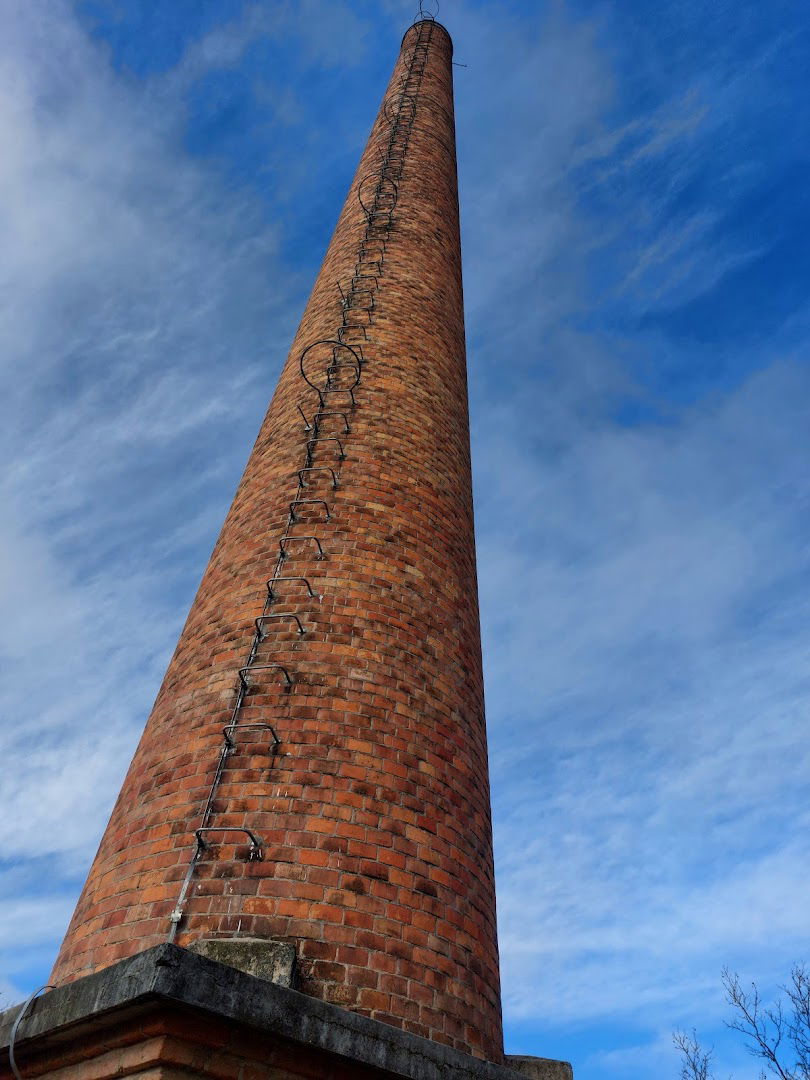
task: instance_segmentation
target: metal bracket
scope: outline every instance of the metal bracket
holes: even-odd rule
[[[279,543],[281,558],[287,558],[288,556],[284,546],[287,543],[293,541],[304,541],[311,540],[316,544],[318,551],[316,558],[318,560],[322,560],[326,558],[324,551],[318,538],[314,536],[302,536],[298,537],[284,537],[280,539]]]
[[[346,331],[353,331],[362,332],[364,340],[368,340],[367,329],[365,325],[363,324],[351,322],[346,322],[344,317],[344,321],[337,331],[339,337]],[[360,346],[354,345],[355,348]],[[350,343],[340,342],[343,343],[348,344]]]
[[[357,265],[358,268],[373,268],[373,275],[376,281],[383,273],[383,263],[384,261],[382,257],[373,257],[369,256],[365,258],[362,248],[358,256]]]
[[[354,274],[351,280],[353,285],[365,281],[373,281],[377,285],[380,275],[379,271],[366,271],[361,265],[360,269],[356,269]]]
[[[284,678],[286,687],[292,686],[293,681],[287,669],[280,664],[274,663],[268,664],[252,665],[244,667],[239,670],[239,677],[243,691],[247,691],[251,686],[257,684],[250,681],[253,673],[261,671],[280,671]]]
[[[202,838],[201,834],[211,832],[236,832],[247,835],[250,840],[250,846],[248,856],[249,861],[262,861],[263,857],[262,842],[261,838],[250,830],[246,828],[209,826],[195,830],[195,836],[197,840],[198,848],[201,851],[206,850],[209,846]]]
[[[341,441],[335,437],[323,437],[318,436],[307,441],[307,456],[311,459],[313,452],[313,447],[317,447],[317,444],[321,443],[332,442],[337,444],[338,448],[338,459],[341,461],[345,460],[346,455]]]
[[[338,486],[338,480],[334,470],[328,467],[314,466],[308,466],[298,471],[299,483],[302,488],[310,487],[304,479],[304,475],[315,472],[325,472],[330,474],[332,478],[332,487],[334,491]]]
[[[281,741],[272,725],[266,723],[244,724],[240,724],[232,723],[223,728],[223,734],[228,751],[230,752],[236,749],[236,743],[233,736],[235,731],[264,730],[269,730],[273,738],[273,753],[277,753],[277,748],[281,743]]]
[[[366,216],[370,228],[379,227],[390,228],[393,223],[393,210],[384,208],[378,208],[367,213]]]
[[[351,402],[352,408],[356,407],[356,400],[354,396],[353,388],[344,389],[342,388],[327,388],[321,391],[318,391],[319,395],[320,403],[322,406],[326,403],[324,399],[324,395],[330,394],[345,393],[349,395]]]
[[[383,260],[387,250],[387,242],[383,240],[375,240],[364,237],[360,242],[359,249],[361,253],[369,248],[376,248],[380,259]],[[383,158],[381,156],[381,169],[384,168]]]
[[[393,223],[389,221],[387,224],[371,223],[367,226],[367,237],[375,239],[381,239],[390,235],[390,231]]]
[[[290,524],[298,523],[300,520],[296,515],[294,507],[306,505],[318,505],[323,507],[325,512],[325,517],[324,521],[328,522],[331,518],[331,516],[328,504],[324,500],[310,499],[299,499],[292,501],[289,505]]]
[[[326,417],[337,416],[342,418],[345,426],[345,434],[350,434],[351,430],[346,413],[340,411],[328,410],[318,410],[313,419],[313,426],[317,429],[320,424],[322,419]]]
[[[287,619],[294,620],[297,625],[299,635],[304,635],[306,631],[298,615],[291,613],[270,613],[258,617],[255,621],[257,635],[260,641],[265,640],[266,632],[263,624],[268,621]]]
[[[363,275],[359,276],[355,275],[351,284],[353,298],[357,299],[367,295],[370,299],[366,310],[373,310],[376,305],[375,296],[376,296],[378,280],[376,276],[372,275]],[[359,305],[353,305],[348,310],[355,310]],[[370,285],[368,282],[374,282]]]
[[[378,269],[377,273],[382,274],[386,251],[386,246],[383,241],[375,240],[370,241],[362,241],[359,248],[357,264],[362,266],[369,265],[376,265]]]
[[[272,603],[278,598],[273,590],[273,585],[281,581],[290,582],[301,582],[306,586],[309,596],[314,599],[322,599],[313,590],[309,581],[304,577],[291,577],[283,576],[273,578],[267,581],[268,598],[268,602]]]
[[[365,285],[357,285],[352,281],[351,290],[351,302],[347,301],[344,307],[345,312],[361,312],[367,315],[376,308],[375,295],[376,289]],[[327,375],[341,367],[345,367],[348,365],[338,365],[327,368]],[[365,296],[369,297],[367,301],[361,299]]]

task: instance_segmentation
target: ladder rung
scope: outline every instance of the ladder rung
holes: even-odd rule
[[[255,621],[256,631],[259,641],[263,641],[267,634],[263,623],[287,619],[296,622],[298,634],[303,636],[306,631],[298,615],[293,613],[269,613],[258,617]]]
[[[273,590],[273,586],[279,582],[301,582],[306,586],[309,596],[315,599],[316,595],[308,579],[304,577],[280,576],[267,580],[268,602],[274,602],[277,598]],[[317,500],[306,500],[309,501],[319,501]]]
[[[318,410],[313,419],[313,425],[317,428],[320,423],[322,418],[336,416],[342,418],[345,426],[345,433],[349,434],[351,431],[347,416],[344,412],[332,410]]]
[[[306,541],[310,540],[314,542],[317,548],[318,552],[316,559],[323,560],[326,556],[319,539],[313,535],[296,537],[282,537],[279,542],[280,553],[283,558],[287,558],[288,555],[285,549],[286,544],[297,541]]]
[[[282,673],[286,687],[292,685],[293,681],[286,667],[277,663],[269,663],[267,664],[254,664],[246,666],[239,670],[239,678],[244,691],[259,684],[255,680],[258,673],[264,671],[279,671]]]

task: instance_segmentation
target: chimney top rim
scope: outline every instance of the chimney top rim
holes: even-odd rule
[[[417,28],[425,22],[430,22],[434,26],[444,31],[450,44],[451,52],[451,56],[453,51],[453,42],[452,37],[448,29],[436,19],[425,18],[416,21],[409,26],[405,32],[402,39],[400,48],[402,48],[409,33],[413,30]]]

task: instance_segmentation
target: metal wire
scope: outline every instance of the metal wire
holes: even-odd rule
[[[26,1000],[21,1007],[12,1027],[9,1044],[9,1063],[13,1073],[15,1080],[23,1080],[16,1061],[15,1050],[15,1045],[21,1024],[34,1000],[45,990],[49,990],[54,988],[54,984],[44,984],[32,993]]]
[[[433,5],[435,5],[435,12],[426,9],[426,5],[425,0],[419,0],[419,11],[417,16],[414,21],[414,25],[415,25],[422,21],[434,21],[437,19],[440,7],[439,0],[433,0]]]

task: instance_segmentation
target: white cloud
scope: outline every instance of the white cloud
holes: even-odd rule
[[[796,448],[808,446],[803,407],[810,385],[806,367],[777,360],[735,390],[660,423],[624,428],[611,421],[609,391],[600,417],[588,384],[578,396],[576,367],[561,366],[550,378],[524,382],[493,411],[479,405],[475,457],[485,513],[479,513],[479,555],[496,814],[502,961],[507,1016],[564,1025],[608,1017],[657,1024],[721,1007],[716,974],[724,963],[752,965],[762,980],[777,979],[803,947],[808,858],[806,792],[810,759],[803,735],[810,647],[806,530],[810,488]],[[605,356],[605,385],[611,387],[611,362]]]
[[[591,26],[567,24],[559,19],[541,43],[526,30],[520,48],[500,20],[489,73],[486,34],[471,22],[454,35],[476,67],[474,87],[457,78],[479,566],[493,779],[504,1007],[508,1024],[574,1031],[645,1029],[652,1036],[624,1058],[582,1060],[586,1075],[656,1078],[675,1068],[666,1033],[679,1024],[717,1025],[724,1012],[718,974],[724,963],[746,969],[764,985],[781,981],[804,948],[810,754],[804,743],[810,603],[807,536],[810,484],[802,464],[808,448],[805,410],[810,374],[780,338],[725,356],[729,377],[711,395],[689,406],[638,384],[635,373],[663,368],[677,350],[681,364],[699,369],[702,351],[636,329],[648,308],[677,306],[703,294],[758,253],[749,242],[722,233],[725,206],[697,203],[673,218],[670,200],[685,191],[746,108],[747,67],[729,79],[696,72],[694,89],[634,120],[614,123],[618,94],[606,52]],[[737,159],[722,188],[729,200],[756,177],[745,159]],[[638,409],[642,422],[630,426],[615,419],[627,402]],[[500,42],[511,55],[508,67],[496,56]],[[797,316],[790,335],[807,337]]]
[[[159,81],[162,91],[169,87],[175,100],[199,79],[214,71],[237,68],[248,50],[263,39],[290,40],[303,49],[302,60],[313,67],[330,66],[349,67],[365,59],[368,24],[356,13],[355,6],[342,0],[300,0],[295,4],[283,3],[270,5],[252,0],[233,18],[220,24],[189,44],[178,63]]]

